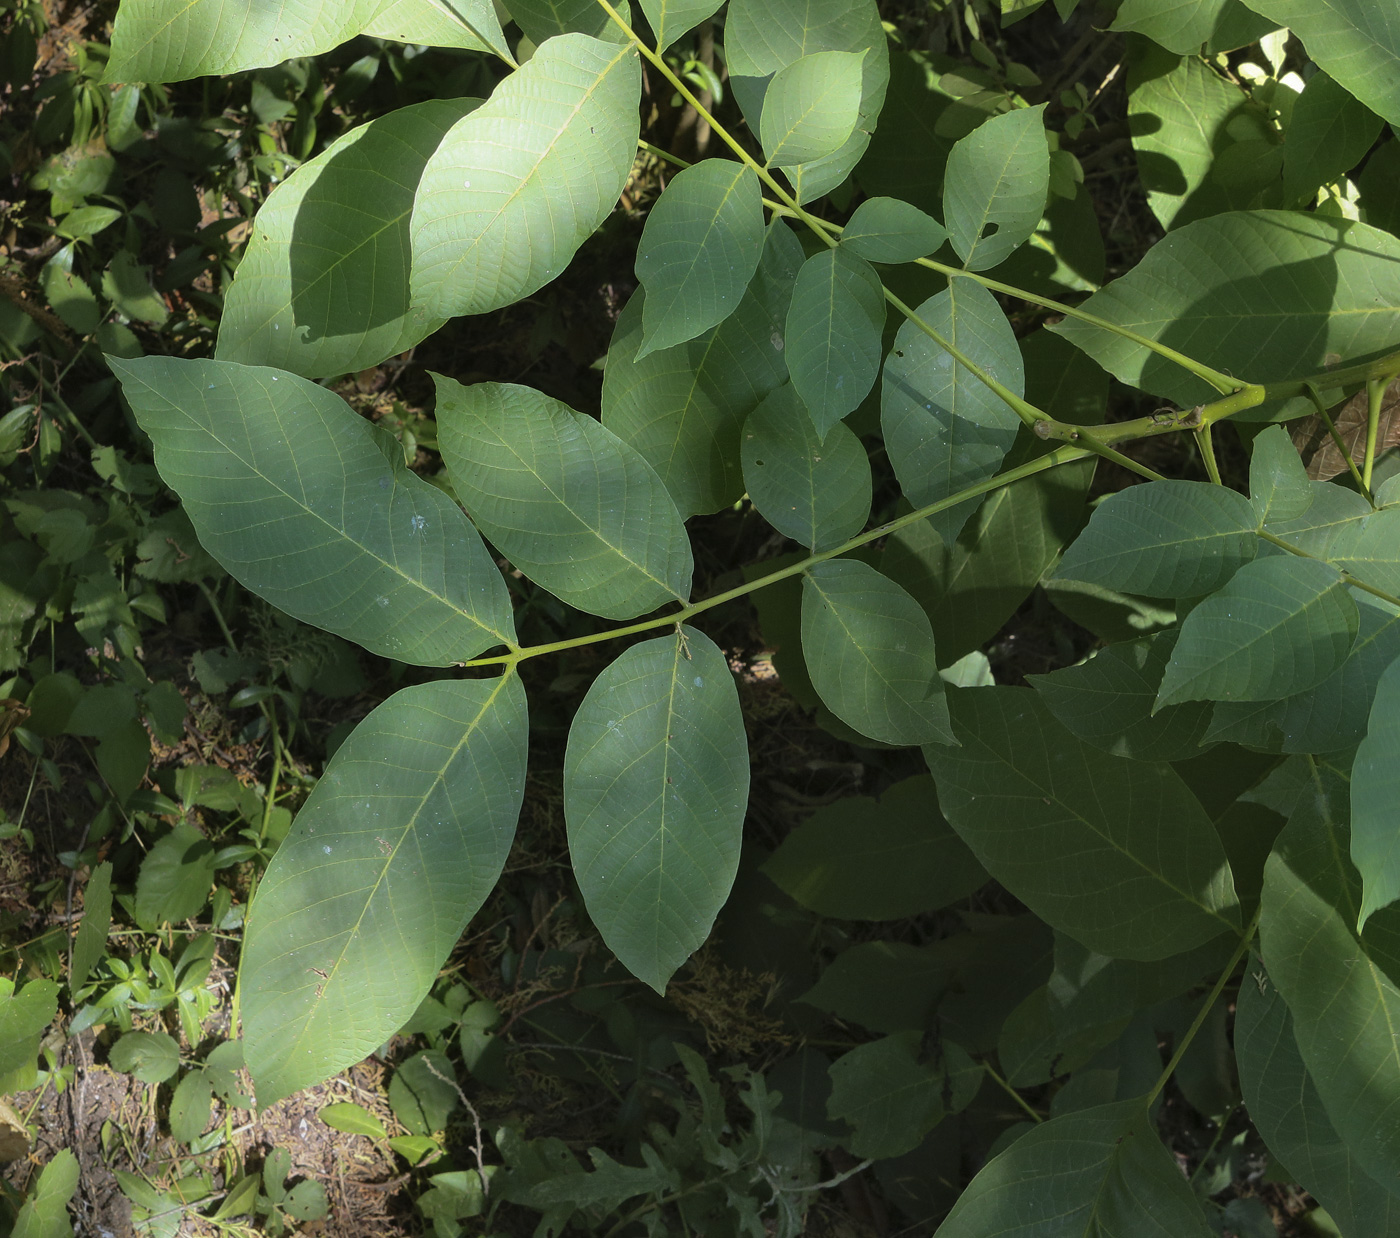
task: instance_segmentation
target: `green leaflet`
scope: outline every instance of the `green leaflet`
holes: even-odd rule
[[[1199,53],[1204,45],[1212,44],[1211,50],[1228,50],[1254,42],[1273,28],[1274,24],[1252,13],[1238,0],[1176,0],[1166,3],[1161,0],[1124,0],[1109,30],[1141,33],[1170,51],[1187,56]],[[1219,35],[1227,35],[1228,43],[1223,48],[1213,45]]]
[[[73,1233],[68,1207],[79,1186],[82,1171],[77,1157],[67,1148],[56,1151],[39,1173],[16,1216],[12,1232],[13,1238],[70,1238]]]
[[[939,222],[916,207],[897,198],[876,196],[867,199],[859,205],[842,231],[841,246],[857,256],[872,262],[903,263],[932,254],[948,239],[947,231]]]
[[[945,816],[991,874],[1049,924],[1109,957],[1148,961],[1177,955],[1240,925],[1237,900],[1223,850],[1211,821],[1177,774],[1167,764],[1117,759],[1079,742],[1058,723],[1038,695],[1026,688],[961,689],[948,693],[960,749],[929,745],[924,749]],[[1135,806],[1131,814],[1118,810],[1123,803]]]
[[[749,784],[749,765],[743,720],[733,679],[723,654],[705,635],[687,626],[676,634],[633,645],[602,672],[588,692],[570,728],[564,771],[564,803],[572,862],[589,914],[608,946],[634,975],[662,993],[671,975],[705,939],[735,877]]]
[[[409,472],[395,443],[392,460],[381,451],[370,426],[333,393],[296,375],[224,362],[150,357],[126,362],[108,359],[142,428],[152,437],[161,477],[179,494],[204,548],[241,583],[286,613],[404,662],[443,666],[474,657],[494,645],[513,643],[515,635],[508,591],[478,535],[447,495]]]
[[[1392,1119],[1400,1097],[1400,1047],[1393,1030],[1400,1019],[1400,991],[1392,978],[1400,959],[1394,947],[1400,932],[1395,913],[1388,909],[1371,916],[1364,940],[1354,936],[1361,903],[1360,883],[1348,857],[1348,786],[1333,769],[1313,763],[1313,782],[1299,802],[1266,865],[1260,931],[1263,958],[1292,1015],[1297,1046],[1330,1120],[1353,1158],[1382,1186],[1396,1183],[1400,1155],[1400,1129]]]
[[[842,423],[833,426],[824,441],[814,429],[802,404],[789,384],[772,391],[745,422],[741,450],[746,488],[755,507],[776,529],[813,550],[828,550],[862,531],[869,516],[872,493],[871,469],[866,452],[856,435]]]
[[[746,417],[769,392],[789,380],[784,355],[785,320],[796,274],[803,261],[802,247],[789,226],[777,220],[770,226],[759,266],[738,308],[716,328],[678,346],[636,360],[642,332],[644,292],[636,292],[618,319],[605,367],[602,407],[603,424],[639,451],[662,478],[682,514],[708,513],[735,502],[744,492],[740,458],[740,431]]]
[[[173,10],[159,0],[126,0],[113,26],[109,82],[169,82],[277,64],[286,59],[322,53],[361,33],[409,42],[445,45],[489,51],[508,59],[505,40],[490,0],[450,0],[451,19],[428,0],[315,0],[302,6],[250,6],[229,0],[192,0]]]
[[[1396,828],[1396,806],[1400,801],[1400,658],[1395,659],[1379,678],[1365,738],[1361,741],[1352,770],[1352,819],[1351,856],[1362,878],[1364,892],[1357,930],[1363,929],[1370,914],[1400,898],[1400,833]]]
[[[678,345],[719,324],[736,309],[758,265],[765,240],[760,186],[755,172],[740,162],[709,158],[681,172],[672,179],[648,215],[637,256],[636,271],[645,291],[642,341],[635,358],[639,361],[655,350]]]
[[[870,391],[879,372],[886,312],[881,280],[869,263],[843,248],[816,253],[801,267],[794,286],[786,326],[786,355],[793,388],[801,397],[820,442],[836,423],[853,411]]]
[[[1324,371],[1330,357],[1360,357],[1392,347],[1400,332],[1400,239],[1366,225],[1314,214],[1250,210],[1216,215],[1178,228],[1150,250],[1135,268],[1083,302],[1082,309],[1182,352],[1196,360],[1249,381],[1279,382]],[[1188,408],[1215,395],[1211,388],[1164,358],[1127,339],[1068,318],[1052,328],[1082,348],[1119,379]],[[1280,411],[1312,410],[1306,398],[1284,405]]]
[[[986,270],[999,264],[1030,237],[1044,212],[1049,185],[1049,154],[1043,122],[1044,105],[995,115],[954,145],[946,163],[944,187],[944,219],[954,249],[968,270]]]
[[[365,1056],[403,1025],[427,993],[449,950],[496,883],[512,842],[524,786],[527,739],[526,700],[518,676],[511,672],[496,680],[446,680],[402,689],[368,715],[336,752],[260,883],[250,911],[240,973],[246,1058],[257,1087],[260,1108],[324,1079]]]
[[[1314,495],[1301,460],[1286,430],[1280,426],[1269,426],[1255,437],[1251,446],[1249,489],[1251,505],[1258,521],[1263,524],[1274,521],[1293,520],[1303,515],[1312,503]]]
[[[1066,552],[1056,572],[1057,578],[1079,580],[1127,593],[1174,598],[1202,596],[1222,587],[1240,567],[1253,560],[1257,549],[1257,521],[1248,499],[1226,488],[1202,482],[1169,480],[1128,487],[1096,507],[1087,527]]]
[[[409,305],[410,216],[423,169],[446,132],[480,103],[479,99],[431,100],[394,111],[339,138],[327,150],[296,170],[260,210],[233,282],[226,294],[216,356],[221,360],[276,366],[314,379],[358,371],[406,350],[437,329],[443,321]]]
[[[481,313],[511,303],[541,287],[564,269],[578,247],[612,210],[631,170],[639,129],[640,72],[636,50],[573,33],[544,42],[531,60],[500,84],[487,102],[452,127],[429,160],[420,180],[411,223],[413,306],[436,318]]]
[[[1308,204],[1319,187],[1335,181],[1358,164],[1373,144],[1382,127],[1382,120],[1325,72],[1319,71],[1312,76],[1295,104],[1287,127],[1283,166],[1285,199],[1290,204]]]
[[[38,1055],[41,1036],[56,1016],[59,988],[52,980],[32,979],[16,992],[12,981],[7,977],[0,987],[0,1077],[5,1077],[30,1064]]]
[[[490,383],[466,386],[436,374],[440,449],[455,491],[477,525],[520,571],[571,605],[608,618],[627,619],[688,596],[693,565],[690,545],[680,516],[656,473],[637,452],[596,421],[529,387]]]
[[[815,564],[803,575],[802,634],[803,653],[817,693],[835,715],[862,734],[889,744],[956,743],[949,725],[943,682],[937,672],[932,629],[924,612],[903,589],[868,565],[855,560],[836,559]]]
[[[1305,44],[1311,58],[1367,106],[1393,124],[1400,124],[1400,77],[1395,70],[1400,58],[1400,10],[1389,4],[1376,4],[1368,0],[1333,0],[1322,6],[1306,0],[1246,0],[1247,5],[1279,26],[1288,26]]]
[[[907,320],[896,334],[894,346],[886,361],[882,383],[881,423],[891,464],[910,504],[919,507],[944,498],[995,473],[1015,439],[1021,421],[1016,413],[915,325]],[[1014,333],[991,293],[972,281],[960,280],[919,306],[916,314],[970,359],[1019,396],[1024,393],[1024,366]],[[976,499],[935,514],[929,521],[950,544],[976,507]]]
[[[504,6],[531,42],[540,46],[549,38],[571,33],[579,33],[617,43],[621,36],[604,9],[592,0],[510,0]],[[628,16],[628,4],[624,1],[616,6],[624,18]]]
[[[789,167],[810,162],[832,155],[846,143],[856,126],[862,94],[862,62],[867,52],[821,51],[800,57],[776,72],[765,93],[759,134],[770,167]]]
[[[1242,1093],[1250,1115],[1271,1151],[1323,1206],[1342,1233],[1382,1238],[1400,1238],[1400,1197],[1385,1190],[1361,1168],[1338,1135],[1300,1056],[1289,1009],[1257,960],[1252,960],[1238,996],[1234,1041]]]
[[[1290,556],[1272,555],[1244,565],[1220,590],[1197,605],[1185,619],[1157,698],[1158,707],[1189,700],[1266,701],[1293,695],[1320,684],[1343,665],[1356,638],[1359,622],[1357,607],[1336,569],[1325,563]]]
[[[1357,531],[1372,515],[1372,508],[1361,495],[1330,482],[1309,482],[1308,491],[1312,500],[1298,517],[1271,520],[1265,527],[1267,531],[1311,555],[1340,565],[1346,551],[1356,540]]]
[[[861,796],[846,797],[823,807],[790,833],[763,866],[763,871],[794,900],[817,913],[839,919],[894,920],[947,906],[967,896],[986,882],[986,872],[939,812],[933,780],[922,774],[896,783],[877,800]]]
[[[1361,515],[1350,534],[1340,540],[1334,551],[1341,567],[1366,583],[1384,590],[1394,596],[1400,595],[1400,508],[1391,507],[1370,515]]]
[[[938,1238],[1120,1238],[1207,1238],[1211,1233],[1194,1194],[1172,1155],[1163,1147],[1142,1100],[1127,1100],[1057,1116],[1029,1130],[979,1172],[938,1230]]]
[[[663,50],[701,22],[714,14],[723,0],[640,0],[641,6],[657,37],[657,50]]]

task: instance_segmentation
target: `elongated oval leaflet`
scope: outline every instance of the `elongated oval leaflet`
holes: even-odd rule
[[[822,51],[803,56],[776,72],[765,93],[759,134],[770,166],[787,167],[810,162],[834,154],[849,138],[857,122],[862,92],[862,61],[867,52]]]
[[[946,164],[944,188],[944,216],[953,246],[969,270],[987,270],[1004,260],[1031,236],[1045,208],[1050,172],[1049,153],[1044,126],[1044,104],[1038,107],[1017,109],[989,119],[954,145]]]

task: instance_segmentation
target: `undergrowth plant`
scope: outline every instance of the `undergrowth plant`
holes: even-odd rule
[[[395,692],[346,737],[276,851],[249,911],[239,980],[245,1057],[264,1107],[359,1061],[407,1022],[503,870],[524,792],[530,722],[521,665],[595,643],[620,642],[569,725],[563,792],[570,858],[588,916],[621,964],[659,993],[706,939],[736,877],[750,780],[744,717],[727,655],[704,631],[717,606],[752,597],[790,689],[836,733],[868,747],[920,748],[930,773],[822,810],[770,857],[766,872],[799,903],[821,914],[875,922],[953,906],[993,878],[1028,914],[962,913],[962,931],[928,946],[871,940],[842,952],[803,1000],[874,1034],[817,1071],[827,1102],[814,1121],[860,1165],[912,1155],[986,1083],[1012,1110],[939,1235],[1258,1232],[1262,1209],[1210,1204],[1211,1176],[1188,1182],[1157,1132],[1164,1089],[1179,1089],[1223,1131],[1242,1097],[1257,1133],[1348,1236],[1398,1231],[1400,898],[1400,491],[1387,450],[1386,387],[1400,371],[1400,243],[1396,222],[1399,27],[1368,0],[1121,4],[1114,29],[1135,33],[1129,124],[1162,240],[1111,283],[1074,154],[1089,102],[974,43],[972,65],[899,47],[867,0],[654,0],[505,5],[525,37],[512,49],[488,0],[317,3],[297,8],[123,0],[104,80],[135,85],[234,72],[322,52],[357,34],[486,51],[504,64],[490,97],[417,102],[355,128],[298,168],[261,208],[225,301],[214,359],[108,357],[205,552],[271,606],[390,659],[449,672]],[[528,387],[437,376],[438,484],[410,470],[401,443],[320,384],[402,353],[449,321],[522,301],[552,280],[612,212],[638,160],[642,77],[696,109],[715,152],[691,165],[641,142],[642,157],[671,164],[636,248],[637,291],[620,315],[606,361],[601,420]],[[687,1050],[683,1065],[703,1108],[639,1141],[641,1167],[501,1135],[497,1194],[543,1212],[542,1233],[638,1199],[613,1227],[663,1232],[674,1209],[695,1232],[796,1233],[819,1177],[774,1114],[762,1075],[744,1074],[750,1129],[727,1130],[705,1065]],[[1102,640],[1093,657],[1020,686],[995,686],[980,648],[1036,586]],[[697,598],[687,520],[743,501],[801,549]],[[491,1185],[484,1170],[435,1185],[438,1233],[481,1210]],[[1190,435],[1207,481],[1163,476],[1142,462],[1142,442]],[[521,643],[516,618],[528,589],[562,602],[559,639]],[[1338,465],[1308,469],[1283,422],[1316,416]],[[1216,451],[1227,427],[1250,446],[1247,494],[1227,484]],[[726,81],[699,73],[688,41],[701,23],[722,41]],[[1105,461],[1139,478],[1091,507],[1090,479]],[[266,1171],[256,1207],[279,1222],[297,1197]],[[1143,395],[1134,416],[1105,423],[1109,376]],[[729,126],[699,96],[726,89],[742,110]],[[898,481],[898,504],[872,482],[872,459]],[[1234,1074],[1220,1054],[1232,1001]],[[131,976],[91,977],[94,1001]],[[162,1001],[185,1000],[170,963]]]

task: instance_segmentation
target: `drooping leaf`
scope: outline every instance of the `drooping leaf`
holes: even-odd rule
[[[866,261],[885,263],[903,263],[932,254],[948,239],[948,232],[938,221],[917,208],[897,198],[877,196],[867,199],[859,205],[842,231],[841,245]]]
[[[815,564],[803,575],[802,638],[804,656],[816,690],[831,711],[862,734],[891,744],[956,743],[950,729],[942,680],[937,671],[932,630],[925,613],[903,589],[868,565],[855,560],[838,559]]]
[[[1304,514],[1314,498],[1303,463],[1286,430],[1280,426],[1269,426],[1255,437],[1251,446],[1250,473],[1250,502],[1260,523],[1294,519]]]
[[[1400,239],[1367,225],[1321,215],[1271,211],[1244,211],[1215,215],[1178,228],[1151,249],[1133,270],[1089,298],[1080,308],[1243,380],[1274,383],[1319,373],[1332,361],[1364,356],[1393,346],[1400,333]],[[1205,383],[1126,337],[1068,318],[1052,328],[1082,348],[1119,379],[1188,408],[1217,394]],[[1312,409],[1305,398],[1279,407],[1281,412]]]
[[[985,1166],[966,1189],[938,1231],[938,1238],[985,1238],[993,1233],[1006,1238],[1207,1238],[1212,1233],[1191,1188],[1170,1152],[1162,1145],[1142,1100],[1126,1100],[1056,1116],[1033,1128]]]
[[[868,394],[879,371],[886,311],[882,283],[869,263],[843,248],[817,253],[802,266],[794,286],[786,326],[787,363],[794,389],[801,398],[821,441],[835,424],[855,409]]]
[[[250,910],[240,973],[246,1061],[257,1086],[259,1105],[263,1107],[358,1061],[401,1027],[426,995],[449,950],[496,883],[510,847],[523,794],[527,737],[525,695],[516,674],[493,680],[445,680],[401,689],[368,715],[336,751],[261,881]]]
[[[154,440],[157,468],[181,498],[204,548],[241,583],[288,614],[359,643],[374,652],[420,665],[449,665],[515,639],[508,592],[478,535],[447,495],[422,480],[380,450],[369,425],[332,392],[293,374],[223,362],[149,357],[127,362],[108,359],[141,426]]]
[[[896,783],[877,800],[863,796],[845,797],[821,808],[789,834],[763,866],[763,871],[798,903],[822,915],[841,919],[893,920],[944,907],[973,892],[986,882],[986,872],[939,812],[933,780],[921,775]]]
[[[1170,480],[1130,486],[1098,505],[1086,529],[1067,550],[1056,572],[1057,577],[1084,581],[1120,591],[1158,597],[1193,597],[1215,592],[1256,555],[1258,521],[1248,500],[1234,491],[1207,483]]]
[[[1009,406],[911,321],[902,324],[885,364],[882,385],[881,423],[890,460],[905,496],[915,508],[930,504],[994,474],[1016,437],[1021,420]],[[1024,394],[1024,365],[1011,326],[989,291],[969,280],[959,280],[918,307],[918,316],[971,360],[1018,396]],[[929,521],[950,544],[977,506],[974,500],[935,514]]]
[[[683,516],[711,512],[736,501],[744,491],[740,455],[740,432],[745,419],[769,392],[789,380],[784,356],[785,322],[795,277],[803,261],[802,248],[791,228],[778,219],[769,228],[760,264],[738,308],[717,327],[685,343],[636,360],[642,332],[644,293],[634,294],[618,320],[605,368],[602,407],[603,424],[638,450],[662,478]]]
[[[764,242],[764,224],[759,180],[752,170],[740,162],[711,158],[686,169],[672,179],[648,215],[637,256],[636,273],[646,293],[643,311],[643,335],[635,358],[640,361],[653,351],[678,345],[719,324],[736,309],[758,265]]]
[[[608,946],[631,972],[661,993],[675,971],[705,939],[736,875],[749,781],[747,745],[737,692],[725,657],[707,636],[687,626],[675,635],[635,644],[604,670],[590,689],[572,723],[565,757],[564,800],[572,863],[590,915]]]
[[[479,99],[431,100],[401,108],[347,133],[293,173],[259,211],[233,281],[226,294],[216,356],[221,360],[279,367],[312,378],[359,371],[406,350],[438,328],[443,321],[409,305],[410,219],[416,190],[426,165],[447,130],[479,104]]]
[[[1044,105],[995,115],[955,144],[948,157],[944,185],[944,218],[953,247],[967,269],[982,271],[998,265],[1031,236],[1044,211],[1049,187],[1049,154],[1043,122]]]
[[[1357,929],[1363,928],[1371,914],[1400,898],[1400,832],[1397,828],[1396,808],[1400,801],[1400,657],[1381,674],[1369,715],[1368,730],[1357,751],[1352,773],[1352,817],[1351,856],[1361,876],[1364,891]]]
[[[745,422],[741,450],[746,487],[755,507],[776,529],[813,550],[828,550],[860,532],[869,517],[872,491],[870,464],[864,448],[854,433],[842,423],[835,424],[822,440],[791,384],[772,391]]]
[[[420,179],[411,222],[412,266],[411,305],[432,317],[477,314],[506,305],[540,288],[564,269],[583,240],[593,233],[616,204],[632,165],[639,128],[640,73],[636,49],[570,33],[544,42],[532,59],[500,84],[487,102],[452,127],[429,160]]]
[[[1319,186],[1330,184],[1352,169],[1370,149],[1382,127],[1382,120],[1325,72],[1319,71],[1312,76],[1293,107],[1286,132],[1283,169],[1285,198],[1290,204],[1310,201]]]
[[[657,37],[657,50],[663,50],[701,22],[712,15],[720,6],[723,0],[640,0],[641,6]]]
[[[491,383],[468,386],[435,374],[440,447],[455,491],[477,525],[520,571],[573,606],[610,618],[630,618],[687,596],[694,562],[682,521],[662,482],[643,457],[598,422],[529,387]]]
[[[867,52],[819,51],[796,59],[775,72],[764,96],[759,136],[770,167],[787,167],[808,163],[834,154],[848,141],[857,123],[862,94],[862,61]]]
[[[1220,590],[1200,603],[1185,619],[1156,700],[1159,707],[1191,700],[1257,701],[1274,700],[1313,688],[1334,673],[1346,661],[1360,626],[1357,608],[1336,568],[1314,560],[1272,554],[1244,565]]]
[[[1028,689],[996,687],[950,691],[953,724],[962,747],[925,746],[945,816],[991,874],[1048,923],[1105,956],[1148,961],[1177,955],[1240,925],[1237,900],[1219,838],[1199,802],[1168,764],[1115,758],[1080,742],[1058,723],[1038,695]]]

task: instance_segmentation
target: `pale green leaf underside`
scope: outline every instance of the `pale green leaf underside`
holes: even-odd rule
[[[986,270],[1002,262],[1032,235],[1044,211],[1049,185],[1049,154],[1043,123],[1044,104],[993,116],[953,146],[947,161],[944,185],[944,220],[955,251],[969,270]]]
[[[800,57],[776,72],[765,93],[759,135],[770,167],[789,167],[833,155],[850,137],[857,123],[862,92],[862,70],[863,52],[821,51]]]
[[[1368,730],[1357,752],[1352,773],[1352,823],[1351,856],[1362,878],[1364,892],[1359,920],[1362,927],[1373,912],[1400,898],[1400,832],[1396,806],[1400,804],[1400,660],[1395,660],[1380,677],[1370,711]]]
[[[524,574],[574,607],[612,619],[631,618],[688,596],[693,565],[689,541],[677,509],[656,473],[636,451],[596,421],[529,387],[491,383],[468,386],[435,374],[440,449],[458,499],[492,543]]]
[[[554,279],[613,208],[631,170],[639,128],[640,69],[635,49],[570,33],[545,42],[530,61],[500,84],[489,100],[450,130],[423,171],[412,218],[412,305],[435,317],[482,313],[520,299]]]
[[[778,531],[814,550],[826,550],[858,534],[869,517],[872,495],[871,471],[866,451],[852,430],[838,422],[822,441],[809,420],[806,410],[789,384],[774,390],[745,421],[741,451],[746,488],[755,507]]]
[[[1073,738],[1032,690],[996,687],[950,691],[953,718],[961,749],[929,745],[924,748],[945,816],[991,874],[1048,923],[1097,952],[1113,957],[1149,961],[1177,955],[1240,925],[1232,877],[1216,829],[1188,788],[1167,764],[1114,758]]]
[[[1251,505],[1259,522],[1291,520],[1304,515],[1314,498],[1302,461],[1285,428],[1276,424],[1266,428],[1254,438],[1251,448],[1249,483]]]
[[[590,916],[607,944],[632,973],[661,993],[673,973],[705,939],[736,875],[749,783],[749,764],[743,720],[733,678],[723,654],[705,635],[689,627],[680,633],[634,645],[603,671],[590,689],[572,723],[565,757],[564,804],[572,863]]]
[[[643,311],[643,337],[636,356],[640,361],[653,351],[678,345],[719,324],[736,309],[758,265],[765,239],[761,193],[757,175],[743,163],[715,158],[687,168],[673,178],[648,215],[636,261],[636,273],[646,293]]]
[[[891,264],[911,261],[935,253],[948,238],[947,232],[938,221],[909,203],[890,197],[871,197],[860,203],[841,233],[841,246],[867,261]]]
[[[515,635],[508,590],[475,530],[445,493],[388,459],[374,440],[371,427],[332,392],[293,374],[223,362],[149,357],[128,362],[108,359],[142,428],[152,437],[160,475],[179,495],[205,549],[245,586],[290,615],[354,641],[375,653],[420,665],[446,665],[472,658],[493,645],[513,643]]]
[[[262,1107],[358,1062],[402,1026],[427,993],[443,961],[498,879],[510,847],[523,794],[527,741],[525,694],[514,673],[496,680],[442,681],[402,689],[371,713],[337,750],[263,878],[250,911],[241,975],[245,1052]]]
[[[1342,666],[1354,643],[1360,622],[1357,608],[1335,567],[1309,559],[1274,554],[1244,565],[1221,589],[1194,608],[1184,621],[1156,701],[1161,707],[1189,700],[1268,701],[1303,692],[1321,683]]]
[[[437,329],[443,321],[409,305],[410,251],[409,225],[415,193],[426,164],[448,129],[479,104],[479,99],[433,100],[402,108],[345,134],[314,159],[300,167],[271,195],[254,220],[249,241],[226,296],[216,354],[220,360],[273,366],[316,379],[359,371],[406,350]]]
[[[663,50],[705,19],[713,15],[724,0],[640,0],[640,5],[657,37],[657,49]]]
[[[942,679],[937,672],[932,628],[924,611],[906,591],[862,561],[839,559],[815,564],[804,574],[802,597],[802,643],[804,658],[818,694],[835,715],[862,734],[889,744],[910,745],[935,741],[953,743]]]
[[[1128,487],[1098,505],[1087,527],[1066,552],[1056,572],[1057,577],[1084,581],[1127,593],[1170,598],[1203,596],[1223,586],[1238,569],[1255,558],[1257,519],[1248,500],[1233,491],[1209,483],[1169,480]]]

